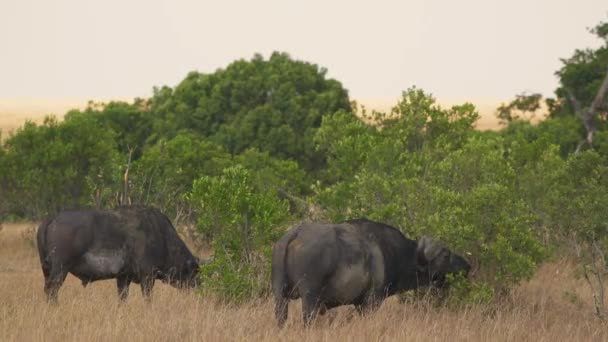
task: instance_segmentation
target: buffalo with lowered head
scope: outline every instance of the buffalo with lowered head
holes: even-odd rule
[[[145,299],[149,300],[155,280],[159,279],[179,288],[192,287],[196,286],[199,262],[182,241],[168,218],[155,208],[139,206],[125,206],[110,210],[65,210],[46,220],[39,226],[37,233],[37,242],[42,269],[45,280],[44,290],[49,301],[56,301],[58,291],[69,272],[79,278],[84,286],[93,281],[116,278],[119,298],[126,301],[130,282],[140,284]]]
[[[401,291],[411,290],[423,286],[442,288],[446,285],[446,275],[462,272],[467,275],[470,269],[469,263],[462,257],[453,253],[427,237],[414,241],[407,238],[397,229],[385,224],[363,219],[357,219],[338,224],[304,223],[290,230],[273,246],[272,265],[272,288],[276,303],[275,314],[280,327],[284,325],[288,314],[288,300],[302,298],[303,319],[306,325],[320,313],[337,306],[353,304],[360,313],[373,310],[379,306],[385,298]]]

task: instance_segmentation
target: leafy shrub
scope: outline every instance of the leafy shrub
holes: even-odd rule
[[[316,141],[329,152],[328,164],[337,175],[342,169],[347,177],[337,178],[333,184],[315,186],[316,200],[321,204],[332,222],[351,218],[365,217],[386,222],[401,228],[409,236],[414,238],[428,233],[482,266],[477,283],[469,287],[482,289],[484,299],[489,293],[504,293],[519,282],[532,276],[538,264],[547,254],[539,239],[539,233],[534,228],[535,217],[529,205],[515,191],[517,172],[504,141],[499,136],[475,134],[472,126],[477,116],[470,104],[445,110],[435,105],[433,99],[417,90],[410,90],[395,108],[392,116],[380,117],[379,128],[365,129],[353,119],[349,122],[343,117],[337,116],[324,121]],[[348,147],[361,142],[366,142],[366,149]],[[356,142],[348,132],[355,129],[359,132]],[[348,123],[341,126],[334,124],[339,121]],[[544,159],[532,161],[542,163]]]
[[[288,221],[288,205],[277,197],[272,191],[256,191],[252,183],[250,171],[238,165],[224,169],[220,176],[203,176],[195,181],[189,198],[200,213],[198,220],[198,229],[213,240],[214,257],[212,262],[201,267],[202,292],[206,293],[215,293],[222,301],[240,302],[252,297],[262,295],[268,291],[270,272],[270,260],[272,244],[282,233],[281,227]]]
[[[447,303],[448,305],[456,308],[469,305],[481,305],[490,303],[495,296],[495,290],[488,282],[471,282],[461,276],[463,275],[454,276],[450,275],[448,278],[450,285],[448,292]]]
[[[3,161],[3,180],[11,212],[23,217],[38,218],[66,207],[75,207],[85,205],[102,206],[112,202],[114,192],[118,190],[121,173],[120,157],[116,149],[113,131],[102,127],[93,117],[74,112],[67,115],[61,124],[53,117],[47,117],[41,126],[28,121],[4,142],[5,154]]]
[[[350,110],[350,104],[347,92],[338,81],[326,77],[326,70],[314,64],[295,60],[285,53],[274,52],[267,60],[257,54],[252,60],[237,60],[226,67],[210,74],[192,72],[173,89],[166,87],[156,90],[150,106],[160,126],[154,130],[170,137],[184,130],[194,132],[200,136],[220,144],[233,154],[239,154],[250,148],[256,148],[277,158],[294,160],[307,171],[318,170],[323,167],[323,156],[315,151],[312,139],[324,116],[333,114],[339,110]]]
[[[145,149],[143,155],[133,163],[133,169],[131,173],[131,196],[134,203],[153,204],[175,219],[174,224],[179,224],[191,211],[190,204],[184,196],[191,188],[194,180],[202,175],[218,176],[224,168],[232,165],[232,157],[220,146],[211,142],[203,141],[189,134],[180,134],[169,140],[160,140],[155,144]]]

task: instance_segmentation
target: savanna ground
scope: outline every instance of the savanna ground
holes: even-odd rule
[[[475,307],[458,311],[436,308],[423,304],[400,304],[396,297],[386,301],[376,313],[364,318],[355,315],[350,307],[341,308],[321,318],[309,330],[302,327],[299,301],[290,304],[290,315],[286,329],[278,330],[273,314],[273,302],[268,300],[237,307],[230,307],[217,304],[210,298],[201,298],[191,292],[181,292],[163,284],[155,285],[152,303],[145,305],[137,285],[131,285],[128,302],[121,305],[118,300],[114,281],[100,281],[83,288],[77,279],[69,275],[59,294],[59,305],[47,305],[43,293],[43,279],[35,246],[35,224],[5,224],[0,231],[0,341],[98,341],[119,340],[142,341],[152,340],[167,341],[221,341],[225,340],[270,341],[319,341],[324,340],[377,341],[608,341],[608,325],[597,320],[592,313],[591,296],[583,280],[577,279],[575,267],[566,260],[558,260],[543,265],[534,278],[518,287],[511,297],[499,305]]]

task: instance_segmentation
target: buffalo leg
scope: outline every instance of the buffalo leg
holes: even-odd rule
[[[319,295],[315,292],[310,292],[302,297],[302,309],[304,325],[308,327],[311,323],[317,316],[320,310],[321,306]]]
[[[151,300],[151,295],[154,284],[155,279],[152,277],[147,276],[142,279],[141,286],[142,294],[144,298],[145,301],[149,303]]]
[[[47,301],[48,299],[48,292],[47,288],[49,288],[50,282],[50,268],[43,263],[42,266],[42,270],[44,278],[44,291],[46,295],[47,293]]]
[[[281,295],[282,296],[279,296],[275,297],[275,316],[277,320],[279,328],[283,327],[287,319],[288,315],[288,305],[289,299]]]
[[[382,297],[378,294],[372,294],[367,296],[366,296],[362,302],[356,305],[355,306],[359,314],[363,316],[364,315],[372,313],[378,309],[382,302]]]
[[[127,299],[129,291],[130,279],[127,277],[118,277],[117,280],[117,287],[119,299],[123,302]]]
[[[59,288],[61,287],[67,275],[67,271],[63,267],[59,266],[60,267],[53,267],[50,272],[48,276],[45,280],[45,285],[44,289],[47,297],[47,301],[51,303],[57,303],[57,296]]]
[[[42,266],[42,270],[44,277],[46,283],[47,280],[50,276],[50,270],[48,266],[43,264]]]

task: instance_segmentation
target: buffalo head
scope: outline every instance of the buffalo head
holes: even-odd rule
[[[417,266],[419,271],[424,277],[428,277],[430,285],[435,288],[441,288],[445,286],[446,282],[446,276],[449,274],[456,274],[461,273],[467,277],[471,268],[470,264],[461,256],[451,252],[450,250],[428,237],[424,236],[417,242]]]
[[[183,289],[196,287],[198,283],[199,259],[195,257],[188,257],[180,267],[170,267],[168,274],[164,277],[164,281],[177,288],[181,288]]]
[[[182,270],[181,278],[183,282],[186,287],[193,288],[198,285],[198,278],[199,268],[200,262],[198,258],[194,257],[193,259],[188,259],[185,265]]]

